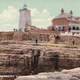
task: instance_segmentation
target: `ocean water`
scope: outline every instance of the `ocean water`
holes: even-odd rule
[[[78,68],[77,68],[69,70],[63,70],[60,72],[50,72],[40,73],[37,75],[24,76],[20,76],[15,79],[16,80],[80,80],[80,67]]]

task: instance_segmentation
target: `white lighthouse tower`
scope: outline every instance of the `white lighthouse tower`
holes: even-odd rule
[[[28,26],[31,26],[31,12],[28,8],[27,10],[27,5],[24,5],[22,9],[20,9],[20,13],[19,22],[19,31],[20,31],[24,32],[25,30],[25,28],[26,30]]]

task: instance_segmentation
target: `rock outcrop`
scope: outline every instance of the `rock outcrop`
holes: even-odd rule
[[[40,73],[37,75],[24,76],[20,76],[15,79],[16,80],[80,80],[80,68],[74,68],[76,69],[67,70],[63,70],[60,72],[50,72],[46,73],[48,72],[42,73]]]

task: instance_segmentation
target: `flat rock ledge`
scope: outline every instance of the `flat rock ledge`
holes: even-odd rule
[[[42,73],[37,74],[39,75],[34,75],[24,76],[20,76],[15,79],[16,80],[80,80],[80,68],[74,68],[76,69],[67,70],[63,70],[60,72],[50,72],[46,73],[48,72]]]

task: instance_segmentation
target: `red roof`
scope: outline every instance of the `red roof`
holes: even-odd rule
[[[44,34],[42,33],[49,34],[47,33],[52,33],[54,31],[43,29],[33,29],[35,30],[30,30],[31,33]]]
[[[61,14],[54,18],[53,20],[58,19],[66,18],[69,22],[74,23],[80,24],[80,17],[77,17],[73,16],[69,13],[64,13],[62,14]]]

